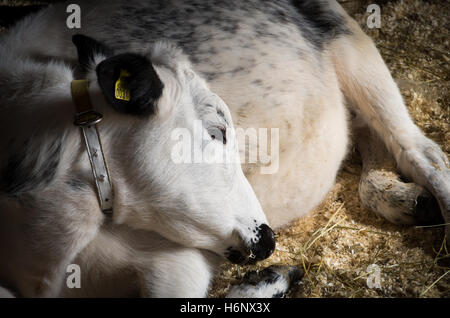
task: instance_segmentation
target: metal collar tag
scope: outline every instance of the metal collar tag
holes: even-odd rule
[[[102,120],[103,116],[94,110],[90,101],[88,89],[89,85],[88,80],[74,80],[71,84],[72,98],[76,108],[76,112],[74,125],[79,126],[83,135],[87,152],[96,186],[100,207],[103,213],[107,215],[112,215],[113,209],[113,189],[111,180],[103,150],[97,124]]]

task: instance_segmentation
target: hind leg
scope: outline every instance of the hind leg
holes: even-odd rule
[[[353,129],[354,138],[357,148],[361,155],[363,165],[359,188],[360,199],[364,207],[378,214],[394,224],[419,225],[424,225],[439,224],[443,223],[438,204],[435,198],[423,187],[414,183],[404,183],[395,172],[395,164],[394,159],[391,154],[387,151],[386,147],[379,137],[366,125],[363,122],[362,125],[354,124]]]
[[[355,21],[348,16],[342,8],[335,7],[345,18],[352,35],[347,35],[335,40],[330,47],[333,61],[338,78],[340,86],[352,106],[361,116],[367,125],[379,136],[395,159],[396,165],[404,175],[411,179],[417,184],[427,189],[438,201],[442,215],[446,223],[450,223],[450,167],[448,159],[436,143],[425,137],[418,127],[414,124],[405,106],[398,88],[371,39],[363,32]],[[447,237],[450,237],[450,226],[446,226]]]

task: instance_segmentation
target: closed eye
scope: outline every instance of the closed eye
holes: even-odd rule
[[[226,128],[224,127],[212,127],[208,129],[208,132],[213,140],[217,140],[222,142],[225,145],[227,143],[226,134]]]

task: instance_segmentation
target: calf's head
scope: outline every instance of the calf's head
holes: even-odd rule
[[[105,116],[100,128],[115,190],[114,215],[115,221],[133,227],[156,232],[168,239],[186,246],[209,250],[226,257],[234,263],[244,263],[267,258],[273,252],[275,245],[274,234],[270,228],[257,198],[241,169],[235,133],[229,110],[223,100],[209,90],[206,83],[192,69],[189,62],[179,49],[167,43],[155,43],[147,49],[141,48],[131,53],[113,54],[103,45],[88,37],[77,35],[72,39],[78,50],[79,60],[91,82],[90,93],[94,104]],[[117,85],[127,92],[124,96],[117,96]]]

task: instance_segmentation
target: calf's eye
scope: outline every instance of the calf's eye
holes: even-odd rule
[[[222,142],[225,145],[227,141],[226,138],[226,128],[224,127],[213,127],[207,130],[213,140],[217,140]]]

